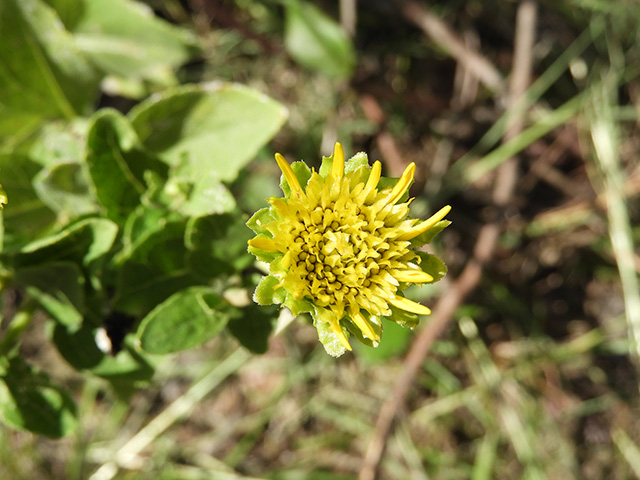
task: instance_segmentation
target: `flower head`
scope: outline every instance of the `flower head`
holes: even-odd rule
[[[259,304],[278,303],[288,307],[295,316],[306,311],[313,317],[321,341],[329,353],[337,356],[351,349],[348,339],[350,333],[369,346],[378,346],[382,331],[381,317],[412,327],[417,324],[418,315],[429,315],[430,309],[404,297],[401,292],[409,285],[429,283],[440,279],[446,272],[446,266],[436,257],[414,249],[427,243],[450,222],[443,219],[450,209],[447,205],[426,221],[410,218],[407,191],[413,180],[415,164],[410,164],[398,181],[381,177],[381,164],[377,161],[370,167],[366,154],[357,154],[346,163],[342,146],[336,142],[333,156],[324,158],[318,173],[312,170],[303,162],[288,164],[281,154],[276,154],[276,160],[283,173],[281,185],[285,198],[269,197],[270,207],[260,210],[249,220],[248,225],[258,235],[249,241],[249,251],[259,259],[270,264],[270,274],[260,282],[253,298]]]

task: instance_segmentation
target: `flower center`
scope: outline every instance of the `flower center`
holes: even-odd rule
[[[364,205],[358,206],[350,200],[341,204],[338,209],[333,201],[324,208],[320,205],[299,213],[291,231],[292,236],[290,273],[297,278],[301,287],[299,297],[311,296],[317,305],[343,310],[345,305],[359,305],[376,314],[384,314],[387,310],[386,300],[395,294],[397,286],[389,272],[395,260],[410,252],[406,248],[407,242],[387,242],[386,238],[391,229],[384,226],[384,222],[373,218],[372,206]]]

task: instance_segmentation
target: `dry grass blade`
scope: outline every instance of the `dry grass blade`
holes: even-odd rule
[[[593,121],[590,128],[596,161],[602,176],[604,194],[607,210],[609,234],[622,285],[629,336],[632,352],[636,357],[636,362],[640,362],[640,284],[634,265],[634,247],[630,220],[625,197],[625,180],[620,161],[617,130],[612,110],[617,83],[611,75],[602,81],[601,88],[594,94]]]

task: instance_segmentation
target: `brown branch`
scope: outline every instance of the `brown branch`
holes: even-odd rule
[[[472,257],[460,275],[435,305],[429,324],[416,337],[405,360],[405,367],[401,376],[396,382],[391,396],[386,400],[381,408],[375,427],[373,438],[368,446],[358,480],[374,480],[386,443],[386,439],[392,428],[397,412],[404,403],[405,398],[425,358],[434,342],[449,324],[455,311],[461,304],[469,293],[475,289],[481,278],[484,264],[491,259],[502,228],[502,223],[497,220],[481,226]],[[536,21],[536,7],[535,0],[524,0],[519,6],[516,23],[515,54],[513,73],[510,84],[509,99],[512,103],[523,94],[529,82],[532,61],[531,52],[533,46]],[[517,178],[517,159],[511,158],[500,167],[494,186],[493,196],[496,207],[505,207],[512,197]],[[517,112],[512,118],[504,139],[513,138],[522,127],[521,112]],[[412,15],[418,15],[422,9],[410,1],[404,6],[413,9]]]

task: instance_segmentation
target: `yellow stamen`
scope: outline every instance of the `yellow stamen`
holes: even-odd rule
[[[396,307],[409,312],[421,315],[428,315],[431,313],[430,309],[425,306],[418,303],[412,301],[404,297],[398,296],[396,296],[389,299],[389,303]]]
[[[451,206],[447,205],[441,209],[433,215],[428,219],[421,223],[416,226],[409,231],[397,237],[397,240],[410,240],[425,232],[431,228],[437,223],[443,219],[449,212],[451,210]]]
[[[393,273],[393,275],[399,282],[410,283],[422,283],[431,282],[435,279],[427,273],[420,270],[405,270],[403,271],[398,271]]]
[[[248,245],[252,247],[256,248],[270,252],[278,252],[281,250],[275,240],[267,238],[253,238],[248,241]]]
[[[402,196],[406,190],[413,179],[415,171],[415,163],[411,162],[413,163],[409,164],[396,184],[393,189],[386,204],[395,204]]]
[[[332,175],[335,181],[340,181],[343,175],[344,171],[344,151],[342,145],[338,142],[336,142],[334,148],[333,160],[332,171]]]
[[[292,193],[296,193],[300,197],[304,196],[304,193],[293,171],[290,166],[282,155],[276,152],[275,158],[290,188]]]
[[[362,331],[364,335],[370,339],[375,341],[379,341],[378,337],[375,333],[372,328],[364,317],[360,312],[352,313],[351,317],[354,322],[358,328]]]
[[[335,324],[333,321],[330,325],[331,330],[332,330],[339,340],[340,342],[347,350],[352,351],[352,348],[349,343],[343,331],[339,324],[336,320]]]

